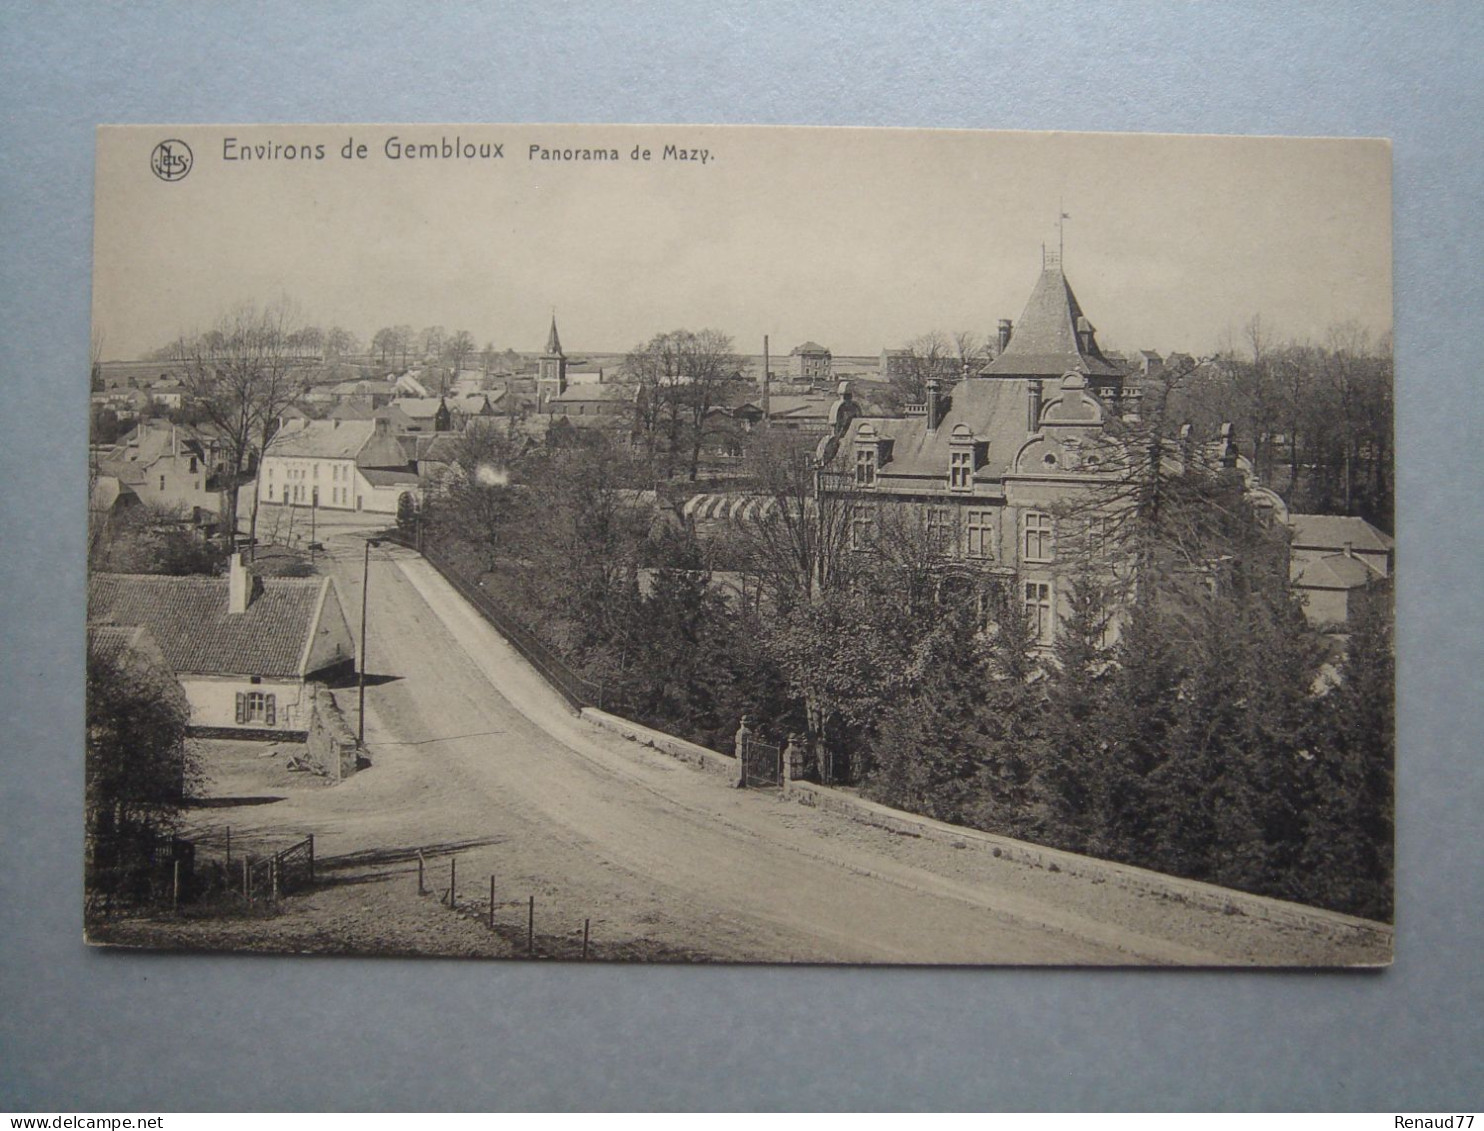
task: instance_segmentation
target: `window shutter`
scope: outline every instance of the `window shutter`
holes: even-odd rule
[[[239,724],[245,723],[247,714],[246,703],[246,694],[239,691],[236,695],[236,714],[235,721]]]
[[[276,695],[272,694],[267,694],[265,698],[266,725],[271,726],[276,725]]]

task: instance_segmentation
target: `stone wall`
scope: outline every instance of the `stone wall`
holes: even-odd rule
[[[1090,878],[1135,893],[1173,900],[1219,914],[1238,914],[1343,941],[1363,940],[1389,951],[1393,932],[1390,925],[1302,904],[1270,898],[953,825],[871,802],[847,792],[785,777],[782,793],[791,800],[904,835],[937,840],[962,848],[975,848],[1021,865]],[[584,708],[581,715],[594,724],[706,770],[736,778],[736,758],[592,708]]]
[[[974,847],[989,851],[995,857],[1032,867],[1089,878],[1132,892],[1177,900],[1182,903],[1221,914],[1239,914],[1309,932],[1318,932],[1337,939],[1361,938],[1390,947],[1393,928],[1388,924],[1301,904],[1267,897],[958,826],[898,810],[866,800],[852,794],[811,783],[790,782],[787,796],[799,803],[832,812],[904,835],[917,836],[963,847]]]
[[[306,743],[306,757],[315,771],[333,780],[341,780],[356,772],[361,749],[356,738],[337,705],[333,693],[322,684],[315,683],[306,685],[311,708]]]
[[[735,779],[738,771],[735,757],[641,725],[628,720],[591,707],[581,709],[582,717],[599,726],[703,769]]]

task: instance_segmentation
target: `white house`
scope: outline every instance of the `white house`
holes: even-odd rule
[[[299,738],[309,729],[314,697],[307,683],[347,670],[354,662],[354,642],[334,585],[330,578],[255,578],[244,569],[239,555],[233,555],[228,577],[96,574],[90,579],[88,617],[90,632],[106,627],[146,630],[184,690],[191,709],[190,726],[195,733],[224,733]]]
[[[316,506],[323,509],[395,514],[402,494],[418,497],[419,485],[406,451],[385,418],[361,421],[349,420],[291,421],[275,436],[264,455],[258,481],[262,503]]]

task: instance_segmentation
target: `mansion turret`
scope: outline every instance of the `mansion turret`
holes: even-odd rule
[[[1080,509],[1075,540],[1083,546],[1109,479],[1107,430],[1122,394],[1123,371],[1100,352],[1095,334],[1058,262],[1046,263],[1018,322],[1001,321],[997,357],[979,371],[954,383],[929,381],[924,404],[910,406],[905,417],[844,416],[835,434],[821,449],[835,472],[822,478],[822,490],[850,494],[852,548],[866,550],[885,518],[910,514],[942,544],[942,552],[967,569],[1014,582],[1043,644],[1052,642],[1065,598],[1058,590],[1073,538],[1068,510]]]

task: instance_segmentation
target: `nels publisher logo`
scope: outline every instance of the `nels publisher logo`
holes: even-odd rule
[[[154,149],[151,155],[151,168],[155,175],[164,181],[170,182],[182,180],[190,171],[193,165],[193,154],[186,142],[176,139],[161,141]]]

